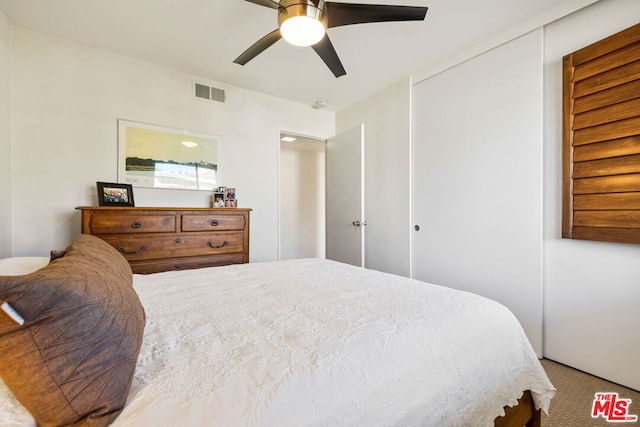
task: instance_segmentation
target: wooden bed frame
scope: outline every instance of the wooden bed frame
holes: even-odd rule
[[[505,407],[505,415],[501,417],[497,417],[494,421],[494,427],[540,427],[541,423],[541,410],[535,410],[535,408],[530,391],[526,390],[516,405],[512,407]]]

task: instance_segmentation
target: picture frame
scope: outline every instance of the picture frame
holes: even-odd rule
[[[99,206],[127,206],[131,207],[135,206],[134,201],[133,188],[131,184],[101,182],[97,182],[97,193]]]
[[[211,207],[214,208],[221,208],[225,206],[224,198],[224,194],[220,192],[214,192],[212,195],[212,200]]]
[[[224,190],[224,200],[235,200],[236,198],[236,189],[231,187],[226,187]]]
[[[220,156],[221,136],[120,119],[118,123],[118,182],[129,184],[136,187],[197,190],[210,191],[216,188],[221,181],[220,166]]]

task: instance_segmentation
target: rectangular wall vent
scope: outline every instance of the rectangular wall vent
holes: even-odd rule
[[[208,100],[224,103],[225,101],[225,90],[197,83],[194,83],[194,93],[195,97]]]

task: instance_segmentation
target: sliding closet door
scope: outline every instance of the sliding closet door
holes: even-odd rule
[[[509,307],[519,319],[538,354],[542,355],[542,30],[537,30],[414,85],[413,190],[413,221],[419,230],[413,232],[412,277],[426,281],[476,293],[496,300]]]

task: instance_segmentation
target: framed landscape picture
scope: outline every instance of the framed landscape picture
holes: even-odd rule
[[[217,187],[220,181],[219,154],[221,140],[220,136],[135,122],[126,120],[118,120],[118,182],[140,187],[204,190],[209,191]]]

